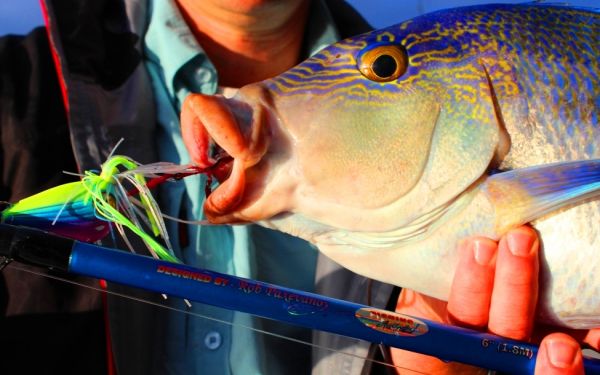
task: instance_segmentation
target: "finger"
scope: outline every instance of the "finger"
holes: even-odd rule
[[[395,348],[391,348],[391,354],[393,363],[402,369],[409,370],[414,370],[420,374],[456,374],[461,373],[475,374],[479,373],[483,374],[488,372],[482,372],[474,367],[454,362],[446,362],[434,357]],[[443,301],[415,292],[409,289],[403,288],[397,302],[396,311],[404,314],[421,317],[432,321],[446,323],[445,319],[447,315],[447,304]],[[401,372],[413,373],[410,371],[398,371]]]
[[[562,333],[553,333],[545,338],[542,342],[537,356],[535,370],[536,375],[546,374],[551,375],[555,374],[566,375],[579,375],[584,374],[582,353],[578,343],[574,339],[567,335]]]
[[[229,155],[235,158],[245,154],[248,148],[245,140],[241,132],[236,118],[227,102],[223,97],[214,95],[193,94],[187,96],[182,106],[181,119],[182,137],[193,161],[202,167],[207,160],[205,153],[210,148],[210,138]]]
[[[538,253],[539,243],[537,235],[533,229],[523,226],[511,231],[500,240],[498,250],[494,283],[494,288],[491,301],[488,327],[491,332],[502,336],[519,340],[528,340],[532,330],[538,291]]]
[[[181,129],[184,143],[190,155],[191,160],[200,167],[208,167],[215,162],[209,156],[210,138],[207,131],[196,113],[195,109],[197,105],[195,104],[199,99],[199,95],[195,94],[190,94],[185,100],[183,104],[180,117]]]
[[[584,339],[584,342],[597,351],[599,351],[600,349],[600,328],[596,328],[598,329],[593,329],[588,332]]]
[[[485,328],[488,323],[489,312],[494,280],[494,273],[496,258],[497,246],[495,242],[486,238],[472,238],[461,242],[458,249],[460,256],[451,289],[448,304],[448,316],[451,322],[458,325],[479,329]]]

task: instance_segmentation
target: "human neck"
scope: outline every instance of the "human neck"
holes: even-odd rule
[[[309,2],[304,0],[191,0],[177,0],[180,9],[190,28],[209,57],[219,73],[221,86],[238,87],[272,77],[296,65],[299,61]]]

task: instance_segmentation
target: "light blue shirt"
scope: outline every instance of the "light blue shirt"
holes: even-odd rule
[[[311,291],[313,287],[316,252],[314,248],[305,242],[257,226],[206,226],[186,225],[187,240],[182,242],[177,222],[167,221],[167,227],[177,256],[187,264],[202,268],[248,278],[259,278],[270,282]],[[156,103],[159,132],[158,146],[160,160],[183,164],[190,162],[179,128],[179,111],[185,97],[191,92],[214,94],[217,90],[217,72],[187,26],[173,0],[150,1],[150,21],[144,40],[145,63],[151,76]],[[171,299],[170,303],[174,308],[188,310],[190,314],[174,311],[169,314],[164,355],[164,372],[172,374],[255,374],[280,372],[266,354],[261,335],[247,328],[260,325],[252,316],[196,303],[189,310],[181,300]],[[205,176],[191,176],[180,182],[167,185],[160,193],[161,209],[168,215],[195,220],[203,218]],[[311,13],[307,32],[309,50],[313,53],[339,39],[325,5],[319,4],[320,10]],[[188,243],[183,248],[179,245],[184,242]]]

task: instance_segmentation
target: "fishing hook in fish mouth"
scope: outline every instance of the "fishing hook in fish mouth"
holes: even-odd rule
[[[207,177],[204,189],[205,189],[205,195],[207,198],[211,195],[212,191],[213,180],[216,179],[220,183],[226,180],[230,176],[232,168],[233,158],[225,153],[216,157],[215,158],[215,163],[206,169],[201,173],[205,173]]]
[[[182,107],[181,118],[182,134],[191,159],[198,167],[210,169],[204,192],[208,195],[203,209],[210,222],[217,223],[240,221],[232,212],[244,203],[246,183],[246,171],[260,162],[267,150],[269,142],[269,136],[265,119],[265,110],[260,101],[252,101],[252,105],[238,99],[228,99],[218,96],[198,94],[192,94],[187,97]],[[262,89],[241,89],[242,97],[247,90],[252,96],[260,96]],[[219,181],[219,186],[213,191],[211,187],[213,176]]]

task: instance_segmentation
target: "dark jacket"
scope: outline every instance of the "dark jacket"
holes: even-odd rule
[[[37,29],[25,37],[7,36],[0,39],[0,109],[2,173],[0,200],[12,202],[74,178],[61,171],[81,171],[98,168],[121,138],[125,139],[118,152],[143,163],[155,161],[155,116],[150,81],[142,60],[140,41],[147,25],[145,10],[138,2],[118,0],[44,0],[42,4],[48,27]],[[0,342],[0,373],[77,374],[102,374],[113,368],[106,358],[114,359],[120,374],[152,373],[158,359],[149,348],[159,346],[162,309],[43,276],[23,271],[24,266],[10,266],[2,271],[0,297],[2,312]],[[342,294],[337,296],[361,300],[366,293],[364,280],[325,262],[320,292],[333,295],[337,286],[356,282],[365,293]],[[367,31],[370,26],[342,0],[327,1],[343,37]],[[160,298],[151,294],[112,285],[108,289],[158,303]],[[98,281],[70,277],[72,281],[98,287]],[[348,282],[336,284],[335,277],[342,275]],[[107,343],[105,337],[109,337],[112,350],[106,351]],[[105,333],[105,320],[111,323]],[[316,341],[328,340],[316,335]],[[108,241],[107,246],[118,246]],[[381,295],[390,295],[388,289]],[[316,358],[325,358],[317,353]]]
[[[105,334],[101,299],[99,293],[80,286],[33,273],[49,274],[45,270],[14,264],[4,269],[0,277],[0,311],[3,317],[0,321],[0,374],[36,373],[41,374],[106,374]],[[8,36],[0,39],[0,79],[1,171],[0,200],[12,202],[75,178],[61,171],[76,171],[63,103],[45,29],[35,29],[26,37]],[[80,278],[68,277],[69,281],[99,286],[97,281]]]

